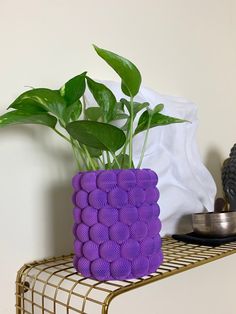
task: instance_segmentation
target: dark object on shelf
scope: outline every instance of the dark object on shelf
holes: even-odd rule
[[[193,229],[194,233],[204,237],[213,238],[222,238],[236,235],[236,211],[226,211],[224,212],[214,212],[200,213],[196,213],[192,215],[192,221]]]
[[[217,198],[215,201],[214,208],[214,212],[218,213],[226,211],[227,207],[227,203],[226,203],[225,199],[221,198]]]
[[[236,143],[232,148],[228,159],[226,159],[223,165],[222,170],[222,181],[223,189],[225,196],[226,199],[229,204],[229,210],[236,210]]]
[[[216,247],[217,246],[231,242],[236,241],[236,235],[234,236],[230,236],[222,238],[214,238],[204,237],[200,235],[193,232],[192,233],[184,234],[175,234],[171,236],[176,240],[182,241],[186,243],[192,244],[196,244],[200,245]]]

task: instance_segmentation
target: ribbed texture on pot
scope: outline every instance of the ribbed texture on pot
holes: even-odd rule
[[[74,266],[76,270],[86,277],[94,278],[98,280],[120,280],[145,276],[155,271],[159,266],[163,259],[161,248],[161,239],[159,234],[161,227],[161,223],[159,217],[160,210],[157,204],[159,197],[159,192],[156,187],[158,178],[155,172],[149,169],[125,169],[123,170],[103,170],[83,172],[79,172],[73,177],[72,184],[75,191],[72,198],[74,205],[74,222],[73,232],[75,237],[74,248],[75,255],[74,260]]]

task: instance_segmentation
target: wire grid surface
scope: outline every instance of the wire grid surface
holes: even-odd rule
[[[108,312],[108,308],[112,299],[118,295],[175,274],[212,261],[231,254],[236,253],[236,241],[216,247],[203,246],[191,244],[186,244],[180,241],[177,241],[169,237],[164,237],[162,247],[164,255],[164,261],[155,273],[145,277],[131,280],[115,281],[98,281],[82,277],[82,275],[76,273],[72,263],[73,255],[58,257],[31,263],[23,266],[18,272],[16,284],[16,314],[36,314],[47,313],[51,314],[100,313],[104,314]]]

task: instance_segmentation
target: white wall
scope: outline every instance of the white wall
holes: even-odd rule
[[[95,78],[114,79],[115,75],[106,66],[94,53],[91,42],[126,56],[138,65],[143,75],[144,84],[162,93],[183,96],[192,100],[198,104],[200,124],[198,135],[200,147],[204,160],[219,182],[219,166],[228,153],[235,140],[233,129],[236,111],[235,101],[236,97],[235,79],[236,69],[236,23],[234,18],[236,11],[236,1],[230,0],[122,0],[118,1],[104,0],[95,1],[67,0],[20,0],[0,0],[0,115],[10,103],[27,86],[56,88],[69,78],[87,69]],[[0,200],[1,207],[0,230],[0,279],[0,314],[14,313],[14,282],[17,269],[25,262],[52,255],[70,252],[72,243],[71,232],[70,178],[73,172],[73,162],[67,145],[44,127],[27,126],[0,129]]]

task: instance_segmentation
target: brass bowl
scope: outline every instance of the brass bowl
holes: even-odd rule
[[[192,215],[192,219],[193,231],[197,234],[202,235],[208,237],[225,237],[229,236],[236,235],[236,211],[230,211],[228,212],[221,212],[197,213]]]

